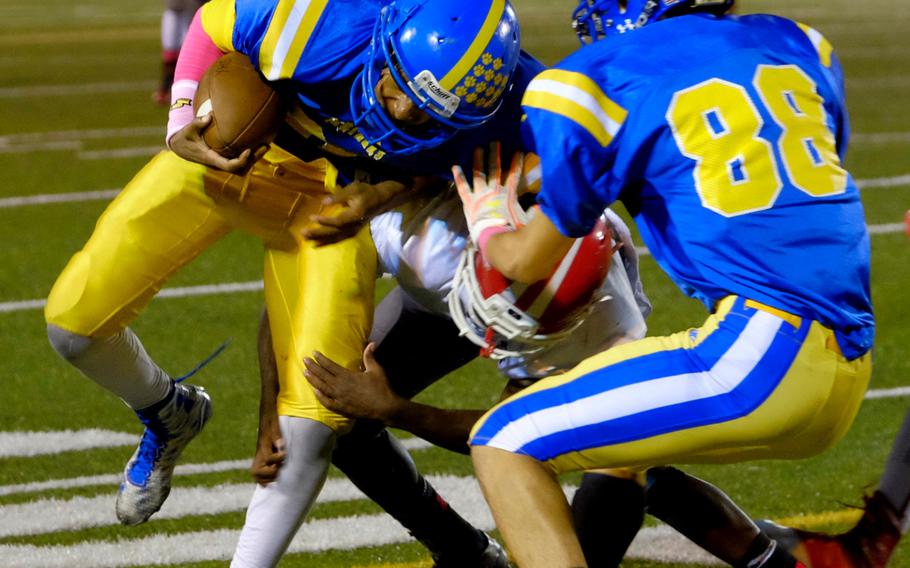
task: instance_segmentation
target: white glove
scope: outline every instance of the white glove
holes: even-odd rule
[[[499,143],[493,143],[490,150],[489,178],[484,171],[483,152],[479,147],[474,153],[473,188],[466,179],[460,166],[454,166],[452,170],[456,186],[462,202],[471,238],[482,252],[484,242],[493,234],[507,229],[511,226],[514,215],[512,203],[517,203],[517,191],[523,168],[523,154],[515,153],[504,185],[501,179],[501,164]]]

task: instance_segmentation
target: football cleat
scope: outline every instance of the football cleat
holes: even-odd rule
[[[168,401],[151,417],[136,413],[146,427],[138,447],[126,465],[116,504],[116,515],[123,525],[136,525],[146,521],[161,508],[170,491],[171,480],[176,461],[189,442],[202,430],[212,413],[210,397],[203,388],[192,385],[175,383],[173,393]]]
[[[455,558],[442,555],[433,555],[434,562],[433,568],[510,568],[511,566],[507,553],[497,541],[485,533],[487,540],[487,545],[478,556],[471,558]]]
[[[766,521],[758,522],[760,528],[770,537],[776,540],[809,568],[885,568],[901,536],[901,522],[899,516],[881,492],[875,492],[871,497],[867,497],[862,516],[853,528],[844,533],[832,535],[785,527]]]

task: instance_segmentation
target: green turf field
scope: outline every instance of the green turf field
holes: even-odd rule
[[[254,238],[231,234],[171,280],[172,297],[155,299],[134,327],[154,357],[172,374],[182,374],[229,337],[232,345],[195,378],[215,396],[215,417],[182,459],[195,467],[177,478],[173,495],[159,516],[137,529],[118,526],[113,510],[116,479],[140,431],[131,411],[58,359],[47,344],[40,306],[58,272],[87,238],[111,191],[122,187],[162,144],[166,112],[149,101],[158,76],[160,2],[142,0],[4,0],[0,5],[0,287],[0,567],[149,565],[222,566],[235,538],[252,485],[244,467],[254,448],[258,391],[254,346],[262,297],[256,286],[261,274],[262,249]],[[907,394],[887,390],[910,386],[910,303],[905,295],[910,284],[910,243],[900,223],[910,206],[910,65],[910,2],[827,0],[753,0],[743,2],[742,10],[781,13],[812,25],[832,41],[845,68],[854,137],[847,164],[862,185],[873,249],[872,285],[878,324],[873,392],[881,396],[865,402],[850,434],[826,454],[799,462],[760,462],[724,467],[694,467],[690,470],[724,488],[753,516],[795,520],[816,528],[837,530],[854,518],[845,505],[859,505],[863,491],[875,486],[892,439],[907,409]],[[425,550],[405,539],[375,505],[359,499],[334,471],[328,486],[335,498],[317,504],[301,539],[282,565],[336,568],[356,566],[430,566]],[[551,64],[577,46],[567,22],[573,1],[516,0],[525,48]],[[443,492],[481,524],[490,523],[485,511],[464,497],[475,490],[468,459],[414,442],[413,454],[420,468],[439,482]],[[649,324],[653,335],[701,322],[703,310],[678,292],[646,256],[642,276],[655,308]],[[494,400],[501,385],[489,363],[475,363],[423,394],[425,400],[446,405],[482,407]],[[680,565],[684,547],[650,523],[627,566],[703,566],[702,561]],[[248,291],[196,295],[199,285],[249,283]],[[910,546],[902,545],[891,566],[910,567]],[[46,436],[66,430],[75,431],[55,441]],[[71,201],[33,198],[70,195]]]

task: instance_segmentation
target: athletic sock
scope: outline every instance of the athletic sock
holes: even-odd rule
[[[356,486],[400,523],[435,556],[470,558],[480,554],[487,545],[486,536],[460,516],[435,490],[417,470],[413,460],[398,440],[386,430],[360,421],[352,433],[340,437],[331,460]]]
[[[618,566],[635,536],[639,530],[644,519],[645,499],[644,489],[636,480],[595,473],[584,473],[581,485],[574,495],[571,505],[576,532],[587,562],[591,567],[602,568]]]
[[[86,376],[121,399],[134,410],[145,409],[165,399],[172,391],[172,379],[148,355],[138,337],[128,328],[114,335],[106,337],[88,337],[72,333],[49,324],[48,334],[52,344],[59,353]]]

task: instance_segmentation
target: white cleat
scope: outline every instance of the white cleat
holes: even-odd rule
[[[178,458],[190,441],[202,430],[212,413],[211,399],[202,387],[186,384],[175,384],[174,394],[153,417],[139,416],[146,428],[139,445],[126,466],[116,502],[116,515],[123,525],[136,525],[146,521],[161,508],[170,491],[172,474]]]

